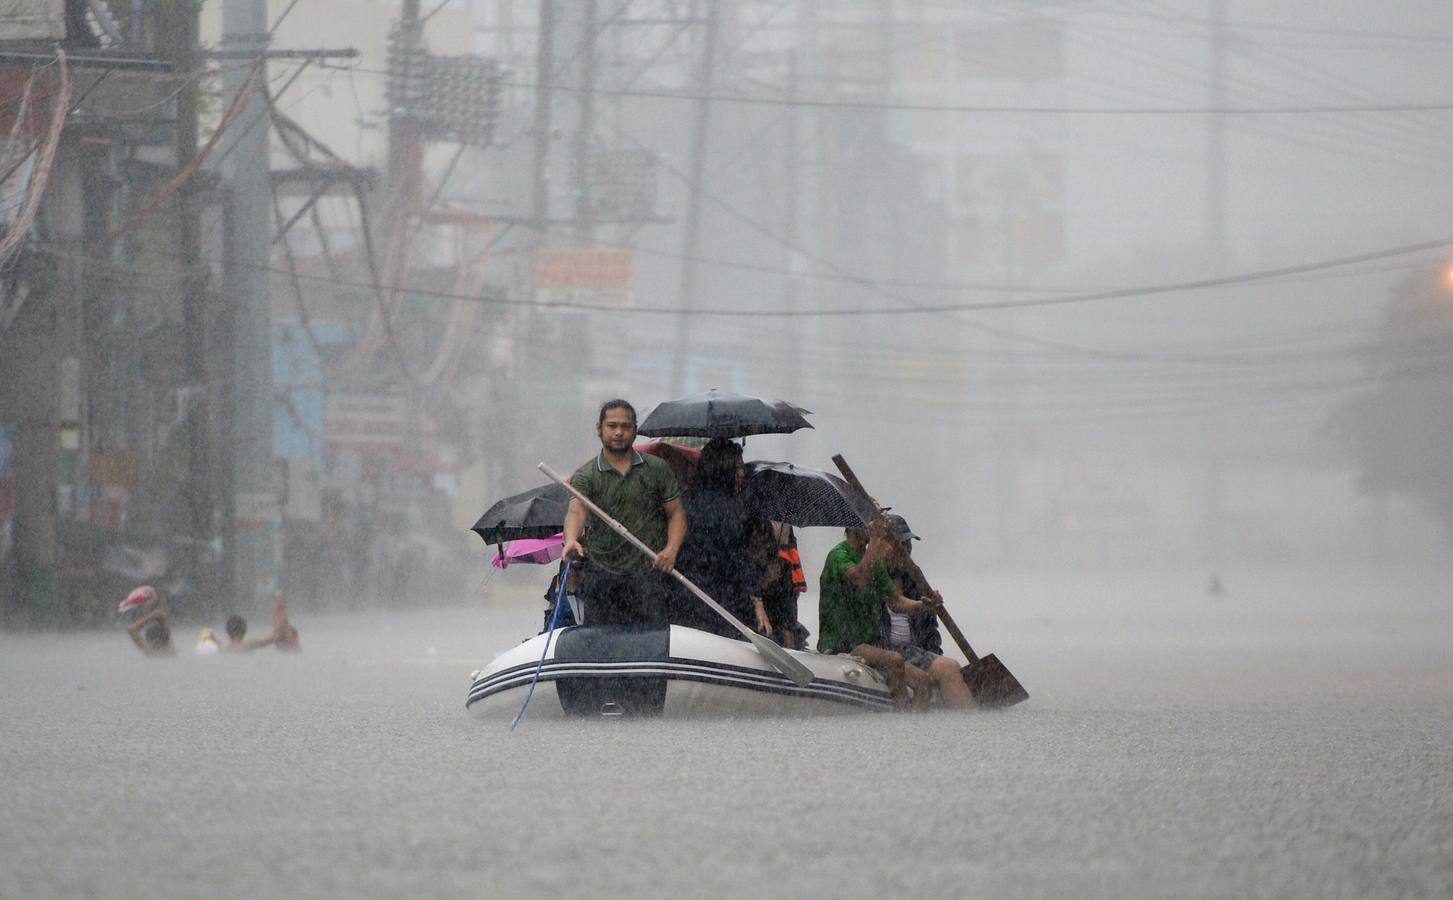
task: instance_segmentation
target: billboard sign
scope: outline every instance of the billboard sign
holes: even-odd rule
[[[396,453],[403,448],[407,424],[407,405],[404,395],[398,394],[328,393],[325,405],[325,433],[329,451],[350,451],[366,453]]]
[[[543,249],[537,255],[535,278],[537,302],[542,304],[583,303],[627,306],[631,303],[634,280],[633,254],[630,250],[607,249]]]

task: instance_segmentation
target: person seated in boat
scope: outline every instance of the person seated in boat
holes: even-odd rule
[[[826,653],[848,653],[886,671],[895,698],[902,702],[911,687],[915,707],[924,707],[936,685],[946,705],[957,707],[973,706],[972,699],[953,660],[929,661],[905,645],[890,648],[883,629],[883,611],[908,615],[925,611],[931,603],[906,596],[893,581],[889,569],[905,551],[890,517],[880,517],[866,529],[845,528],[845,540],[829,551],[820,580],[818,652]],[[929,665],[923,669],[907,657],[911,656]]]
[[[911,565],[912,542],[920,540],[902,516],[888,513],[885,517],[899,549],[886,562],[896,591],[919,602],[918,609],[905,613],[884,606],[879,620],[884,647],[902,655],[907,663],[929,675],[947,706],[958,707],[973,706],[972,694],[963,679],[961,666],[954,660],[944,655],[936,612],[943,602],[941,595],[919,582],[917,568]]]
[[[739,493],[745,473],[741,445],[724,438],[714,438],[703,447],[683,498],[688,530],[677,561],[678,570],[739,620],[765,634],[770,634],[772,627],[765,610],[748,548]],[[688,591],[673,592],[671,622],[732,638],[743,639],[738,631]]]
[[[236,614],[229,616],[225,624],[225,630],[230,642],[220,649],[219,653],[246,653],[274,643],[276,635],[272,633],[265,637],[252,639],[245,638],[248,628],[246,620],[240,615]]]
[[[174,656],[176,652],[173,644],[165,610],[159,604],[128,627],[128,634],[144,655],[151,657],[167,657]]]
[[[596,428],[601,447],[596,456],[576,469],[570,484],[658,554],[653,561],[573,498],[565,520],[563,558],[587,560],[583,588],[589,625],[666,623],[674,583],[670,578],[687,531],[687,520],[677,480],[664,460],[635,451],[636,415],[632,404],[616,398],[601,405]]]

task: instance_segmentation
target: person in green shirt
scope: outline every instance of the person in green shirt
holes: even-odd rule
[[[636,412],[629,402],[618,398],[601,405],[596,429],[602,447],[596,456],[579,467],[570,479],[573,486],[658,554],[653,561],[593,514],[578,500],[572,499],[565,521],[563,554],[566,559],[587,559],[582,588],[586,624],[657,624],[666,622],[674,584],[669,580],[688,527],[677,481],[664,460],[635,451]]]
[[[906,596],[898,587],[889,572],[906,553],[905,542],[913,537],[905,522],[901,527],[904,537],[894,532],[896,524],[902,517],[882,516],[866,529],[845,528],[845,540],[828,553],[820,579],[818,651],[824,653],[847,653],[887,672],[891,692],[900,703],[906,700],[905,685],[913,689],[914,706],[925,706],[935,684],[946,706],[961,708],[975,705],[956,664],[941,656],[927,671],[905,660],[903,648],[895,649],[887,645],[883,622],[889,612],[905,615],[923,613],[942,600],[936,597],[916,599]]]

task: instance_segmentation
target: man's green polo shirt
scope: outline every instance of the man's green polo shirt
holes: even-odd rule
[[[571,479],[572,485],[653,550],[663,550],[667,541],[667,517],[663,504],[679,496],[679,488],[675,477],[666,463],[659,458],[632,450],[632,463],[625,476],[619,473],[604,459],[603,450],[596,457],[576,470]],[[633,574],[648,569],[652,562],[640,550],[593,514],[589,512],[585,532],[587,557],[592,563],[618,574]]]
[[[819,652],[827,652],[842,645],[876,644],[880,638],[880,609],[896,589],[884,562],[878,560],[867,587],[862,590],[849,583],[843,574],[861,562],[862,556],[846,540],[829,551],[819,582]]]

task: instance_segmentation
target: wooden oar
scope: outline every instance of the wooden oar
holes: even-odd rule
[[[1007,707],[1028,699],[1028,692],[993,653],[981,658],[977,655],[942,603],[937,603],[934,608],[940,620],[968,660],[968,665],[963,667],[964,680],[981,707],[992,708]],[[869,494],[841,454],[837,454],[831,457],[847,482],[853,486],[881,511],[885,509]],[[902,558],[909,574],[926,594],[935,593],[921,569],[906,553]]]
[[[806,686],[814,679],[813,671],[770,639],[754,631],[733,615],[681,573],[673,568],[670,573],[699,599],[747,638],[767,662],[799,686]],[[544,462],[540,462],[537,467],[551,479],[565,487],[573,496],[610,527],[654,561],[658,554],[618,522],[608,515]]]

